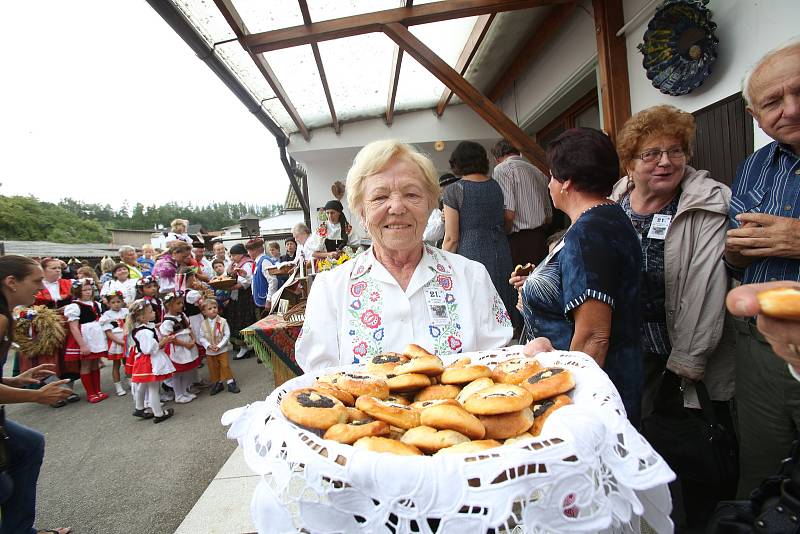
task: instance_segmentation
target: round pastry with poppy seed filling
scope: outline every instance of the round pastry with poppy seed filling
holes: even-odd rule
[[[571,404],[571,400],[569,396],[565,395],[558,395],[557,397],[536,402],[532,407],[534,418],[534,422],[529,432],[534,436],[539,436],[547,418],[556,410],[566,405]]]
[[[528,406],[533,402],[531,394],[521,387],[509,384],[497,384],[483,389],[482,389],[467,398],[464,404],[464,408],[473,414],[490,415],[519,411]]]
[[[333,396],[340,400],[346,406],[354,407],[355,400],[354,396],[346,391],[340,389],[336,386],[330,383],[324,382],[318,380],[313,384],[313,388],[319,390],[319,391]]]
[[[566,369],[555,367],[549,367],[534,374],[525,379],[520,385],[525,389],[530,392],[534,401],[550,398],[560,394],[566,393],[575,387],[575,382],[571,373]]]
[[[473,394],[482,389],[495,385],[494,381],[490,378],[480,378],[464,386],[459,394],[457,395],[456,400],[463,405],[467,399]]]
[[[346,373],[337,379],[336,384],[337,387],[351,394],[355,397],[359,397],[365,395],[384,399],[389,396],[390,391],[386,380],[372,376],[352,373]]]
[[[513,358],[502,362],[498,363],[492,371],[492,379],[498,383],[505,383],[518,385],[526,378],[542,369],[541,365],[535,358]]]
[[[469,365],[445,368],[440,377],[441,384],[465,384],[484,377],[491,377],[492,371],[486,365]]]
[[[372,357],[367,360],[366,368],[369,373],[383,375],[391,374],[395,367],[410,360],[410,357],[399,353],[390,352],[377,355]]]
[[[312,388],[302,388],[293,391],[284,396],[280,405],[282,413],[292,422],[310,428],[326,430],[335,424],[347,422],[347,411],[344,405],[335,397],[321,392]]]

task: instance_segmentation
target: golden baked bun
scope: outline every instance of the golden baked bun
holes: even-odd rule
[[[426,374],[412,373],[389,376],[386,381],[390,391],[393,393],[398,393],[414,391],[428,386],[432,383],[430,379]]]
[[[311,388],[302,388],[286,394],[281,401],[280,407],[283,414],[291,421],[304,427],[325,430],[338,423],[344,423],[347,419],[347,411],[344,405],[335,397]]]
[[[437,385],[432,385],[424,388],[417,393],[414,398],[415,402],[430,400],[451,399],[455,399],[462,389],[454,385],[447,385],[439,384]]]
[[[526,407],[530,406],[533,401],[531,394],[521,387],[509,384],[497,384],[481,390],[467,398],[464,404],[464,408],[468,411],[474,414],[485,415],[491,415],[519,411]]]
[[[341,423],[331,426],[324,434],[324,439],[328,439],[342,443],[351,444],[364,437],[369,436],[384,436],[389,434],[389,425],[383,421],[357,421],[352,423]]]
[[[438,429],[445,429],[454,430],[472,439],[482,439],[485,434],[485,428],[478,418],[467,411],[459,405],[441,403],[422,409],[420,417],[420,424]]]
[[[366,365],[367,372],[371,374],[384,375],[391,374],[397,365],[407,362],[411,358],[407,356],[399,353],[390,352],[377,355],[372,357],[367,360]]]
[[[333,384],[316,380],[312,387],[321,392],[334,396],[342,402],[346,406],[353,407],[355,402],[355,397],[351,394],[338,388],[338,387]]]
[[[356,441],[353,446],[359,448],[381,453],[390,453],[400,455],[422,455],[421,451],[415,446],[406,444],[394,439],[383,437],[363,437]]]
[[[441,359],[433,355],[423,355],[415,357],[404,363],[394,367],[392,373],[396,375],[411,374],[423,374],[427,376],[437,376],[441,374],[444,369]]]
[[[337,379],[335,385],[340,389],[346,391],[356,397],[367,395],[383,399],[389,396],[390,390],[387,381],[383,379],[367,375],[351,373],[345,373]]]
[[[524,265],[517,265],[512,273],[512,276],[529,276],[535,268],[531,263],[528,263]]]
[[[530,376],[519,385],[530,392],[534,401],[546,399],[568,392],[574,388],[575,382],[571,372],[565,369],[556,367],[549,367]]]
[[[461,392],[457,395],[456,400],[463,405],[470,396],[485,388],[495,385],[494,381],[490,378],[483,377],[485,378],[480,378],[471,382],[462,388]]]
[[[441,384],[466,384],[478,379],[486,377],[491,377],[492,371],[486,365],[467,365],[445,368],[440,377]]]
[[[517,412],[494,415],[479,415],[478,418],[486,430],[484,438],[502,440],[517,436],[526,432],[530,429],[534,421],[533,413],[531,409],[527,407]]]
[[[518,385],[526,378],[542,369],[541,365],[535,358],[529,357],[520,357],[511,359],[498,363],[492,371],[491,378],[498,383],[505,383]]]
[[[438,430],[435,428],[427,426],[420,426],[408,430],[402,435],[401,442],[414,446],[426,453],[433,453],[441,449],[463,443],[470,442],[469,438],[453,430]]]
[[[477,440],[459,444],[439,450],[435,455],[446,454],[464,454],[481,452],[483,451],[501,446],[501,443],[495,440]]]
[[[800,290],[792,288],[780,288],[759,292],[757,296],[761,310],[765,314],[775,318],[800,320]]]
[[[402,353],[412,358],[420,357],[425,356],[435,356],[429,352],[421,346],[414,344],[408,344]]]
[[[384,421],[390,424],[405,429],[409,429],[420,425],[420,414],[418,410],[410,406],[387,402],[374,397],[363,396],[356,399],[356,408],[366,413],[372,418]]]
[[[419,401],[412,403],[411,406],[421,411],[431,407],[443,404],[449,405],[462,406],[454,399],[430,399],[432,400]]]

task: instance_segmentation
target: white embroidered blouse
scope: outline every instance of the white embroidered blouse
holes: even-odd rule
[[[367,357],[390,351],[401,352],[409,343],[415,343],[438,355],[503,347],[510,341],[513,331],[508,314],[484,266],[478,262],[425,245],[422,257],[413,274],[407,289],[403,291],[395,279],[375,257],[371,248],[351,261],[331,271],[320,273],[315,280],[307,303],[305,322],[296,346],[296,361],[307,372],[327,367],[356,363]]]

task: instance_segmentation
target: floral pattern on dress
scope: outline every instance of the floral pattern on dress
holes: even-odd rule
[[[493,298],[491,312],[494,317],[496,323],[501,326],[511,326],[511,320],[503,302],[499,296],[495,293]]]

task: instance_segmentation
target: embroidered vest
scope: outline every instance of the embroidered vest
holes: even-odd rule
[[[257,260],[255,271],[253,275],[252,286],[252,293],[255,304],[259,307],[265,307],[266,299],[268,292],[268,282],[262,271],[262,264],[267,259],[267,255],[263,255]]]

